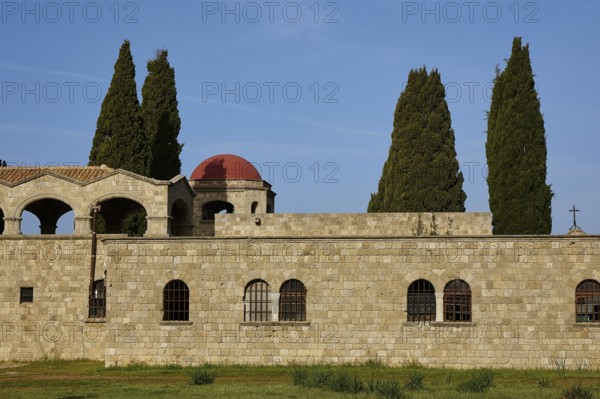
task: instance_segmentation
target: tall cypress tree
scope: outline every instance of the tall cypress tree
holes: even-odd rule
[[[110,167],[123,169],[146,176],[150,157],[150,151],[146,134],[144,130],[144,123],[140,104],[137,95],[137,88],[135,80],[135,67],[131,53],[129,41],[125,40],[120,49],[119,56],[115,64],[114,72],[109,89],[102,103],[89,160],[89,165],[100,165],[105,164]],[[122,231],[131,235],[141,236],[146,230],[146,211],[141,207],[129,213],[123,221],[122,226]],[[101,227],[97,231],[103,233],[103,223],[99,223]]]
[[[544,121],[540,108],[540,102],[535,86],[529,52],[529,45],[523,46],[521,38],[515,38],[513,42],[512,53],[503,72],[497,69],[488,120],[486,151],[488,166],[488,176],[489,202],[493,217],[494,234],[550,234],[552,225],[551,216],[551,200],[553,195],[550,186],[546,184],[546,164],[547,154]]]
[[[407,84],[397,103],[395,111],[391,145],[388,158],[384,165],[377,193],[372,194],[367,212],[464,212],[466,196],[462,188],[463,180],[456,157],[454,132],[451,126],[451,119],[445,96],[445,91],[439,72],[435,69],[428,74],[426,68],[410,71]]]
[[[130,49],[130,43],[126,39],[120,49],[119,55],[114,68],[114,72],[109,89],[102,103],[89,160],[89,165],[98,165],[105,164],[110,167],[123,169],[140,174],[145,175],[147,171],[150,153],[144,128],[142,113],[138,99],[135,78],[135,67]]]
[[[181,125],[178,108],[177,94],[175,82],[175,73],[168,61],[168,50],[158,50],[155,58],[148,61],[147,65],[148,73],[142,89],[142,112],[151,150],[151,157],[148,174],[151,177],[162,180],[167,180],[181,173],[181,162],[179,156],[183,146],[179,144],[177,140]]]

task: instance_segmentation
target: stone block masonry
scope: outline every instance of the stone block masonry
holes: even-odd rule
[[[477,367],[553,368],[558,361],[570,368],[600,368],[600,324],[576,312],[576,288],[586,280],[600,281],[600,236],[490,236],[488,214],[464,215],[465,220],[454,226],[465,235],[411,236],[413,218],[403,215],[279,215],[279,219],[264,214],[224,216],[218,237],[128,238],[121,236],[100,236],[95,280],[104,279],[107,291],[106,318],[88,318],[88,301],[91,236],[0,236],[0,361],[27,361],[46,357],[66,359],[88,358],[104,361],[107,366],[136,363],[193,365],[207,362],[255,364],[326,363],[363,362],[376,359],[392,366],[414,361],[428,366],[462,368]],[[470,295],[469,320],[461,322],[447,317],[455,308],[445,306],[445,287],[457,278],[469,285]],[[290,280],[299,280],[305,289],[305,317],[286,322],[282,288]],[[409,304],[408,289],[417,280],[425,280],[433,287],[426,302]],[[430,319],[419,322],[409,322],[409,313],[429,309]],[[247,295],[250,282],[264,281],[260,298]],[[186,290],[165,291],[176,280],[185,283]],[[460,227],[470,217],[482,227]],[[256,321],[249,314],[251,308],[265,316]],[[592,305],[584,311],[593,316],[600,311]],[[280,224],[267,235],[260,229]],[[256,234],[249,237],[253,223]],[[262,218],[258,227],[254,217]]]
[[[328,214],[262,214],[240,215],[235,214],[215,215],[215,236],[220,237],[371,237],[407,236],[431,236],[492,235],[492,213],[384,213],[362,214]],[[257,224],[257,216],[260,220]]]
[[[475,237],[471,238],[429,237],[424,238],[370,239],[333,238],[329,239],[187,239],[174,242],[162,240],[129,241],[137,250],[111,265],[109,302],[110,324],[120,328],[109,332],[105,360],[107,365],[125,365],[133,362],[199,364],[204,362],[258,364],[363,362],[375,358],[393,366],[415,361],[430,366],[464,368],[476,366],[530,368],[553,368],[556,359],[563,359],[568,367],[600,367],[600,325],[596,323],[576,323],[575,289],[585,279],[600,280],[600,272],[597,267],[600,248],[598,237],[541,237],[517,238]],[[290,279],[301,280],[307,289],[306,322],[277,321],[278,294],[283,283]],[[436,320],[421,323],[407,321],[407,289],[417,279],[427,279],[435,288]],[[457,278],[469,283],[472,294],[471,322],[444,321],[443,302],[445,284]],[[244,321],[244,297],[247,284],[259,278],[269,284],[273,311],[271,320],[260,322]],[[189,286],[189,321],[163,322],[163,289],[170,280],[183,280]],[[122,245],[122,241],[108,240],[105,248]]]

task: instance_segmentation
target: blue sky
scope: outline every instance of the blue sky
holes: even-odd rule
[[[170,3],[162,1],[1,2],[0,105],[0,158],[19,165],[86,165],[101,103],[109,84],[120,45],[129,38],[137,72],[138,92],[146,75],[146,63],[158,48],[167,48],[171,65],[175,68],[181,119],[182,173],[189,176],[197,164],[216,153],[235,153],[255,163],[277,193],[276,212],[365,212],[371,193],[376,191],[383,164],[388,155],[394,108],[412,67],[438,68],[445,84],[455,132],[458,159],[464,173],[468,212],[489,211],[485,169],[486,115],[496,66],[504,67],[514,36],[522,36],[530,51],[546,126],[548,153],[548,180],[553,190],[553,234],[565,233],[573,222],[568,209],[575,203],[580,210],[577,223],[589,233],[600,233],[600,209],[596,206],[600,191],[598,115],[600,108],[600,58],[598,51],[600,3],[591,1],[480,1],[466,2],[376,1],[326,1],[220,2],[181,0]]]

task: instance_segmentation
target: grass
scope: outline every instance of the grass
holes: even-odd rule
[[[479,369],[472,372],[471,376],[468,380],[463,382],[459,384],[458,389],[464,392],[471,392],[478,393],[485,392],[493,386],[493,371],[490,369]]]
[[[333,398],[377,399],[382,397],[416,399],[455,399],[484,398],[488,399],[539,398],[559,399],[564,398],[600,398],[600,372],[589,370],[531,370],[493,369],[493,385],[483,394],[463,392],[458,389],[461,384],[470,380],[476,370],[459,370],[418,368],[418,372],[426,382],[424,389],[409,391],[403,385],[415,375],[415,368],[410,365],[401,368],[344,365],[338,366],[312,366],[302,368],[309,371],[320,370],[321,380],[327,376],[357,376],[366,386],[358,393],[336,392],[328,386],[317,388],[294,385],[294,366],[263,366],[211,365],[208,369],[217,374],[214,383],[206,385],[194,385],[191,378],[196,368],[186,368],[174,365],[151,367],[138,364],[123,368],[104,368],[102,362],[86,361],[60,361],[51,360],[29,363],[0,363],[0,398],[5,399],[109,399],[125,399],[148,398],[154,399],[221,398],[257,399],[280,398],[288,399]],[[340,387],[356,387],[356,380],[343,377],[337,381]],[[578,396],[564,396],[570,394]]]

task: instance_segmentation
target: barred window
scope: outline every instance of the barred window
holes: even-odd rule
[[[104,279],[101,279],[94,282],[90,299],[89,306],[89,318],[104,318],[106,314],[106,291],[105,286]]]
[[[182,280],[172,280],[164,287],[163,321],[189,321],[189,288]]]
[[[436,305],[435,290],[433,285],[429,281],[422,279],[412,282],[408,289],[407,303],[408,307],[407,314],[407,320],[419,322],[422,321],[435,321]]]
[[[594,280],[588,279],[579,284],[576,289],[576,322],[600,322],[600,283]]]
[[[467,322],[471,321],[471,290],[469,284],[464,281],[459,279],[455,279],[447,284],[444,290],[444,296],[443,300],[444,306],[444,321],[452,321]]]
[[[246,286],[244,298],[244,321],[272,321],[272,306],[270,296],[270,287],[264,280],[253,280]]]
[[[20,290],[20,303],[27,303],[25,302],[32,303],[33,301],[33,287],[21,287]]]
[[[304,285],[301,281],[294,279],[284,282],[280,289],[279,308],[279,321],[306,321],[306,297],[307,291]]]

